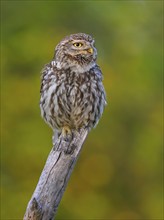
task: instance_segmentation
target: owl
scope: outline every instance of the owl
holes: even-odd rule
[[[102,72],[96,62],[97,56],[97,51],[94,44],[94,40],[91,36],[84,33],[77,33],[66,37],[56,46],[53,59],[44,67],[42,71],[40,96],[40,103],[41,115],[49,126],[56,132],[65,138],[72,133],[72,131],[84,128],[90,130],[97,125],[106,104],[106,97],[104,87],[102,81]]]

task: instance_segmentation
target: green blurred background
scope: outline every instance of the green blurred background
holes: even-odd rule
[[[2,190],[1,209],[1,219],[22,219],[28,202],[34,190],[48,155],[52,146],[51,141],[52,131],[43,121],[40,116],[39,104],[40,72],[43,66],[51,60],[56,45],[63,37],[72,33],[83,32],[90,34],[95,38],[98,51],[98,62],[104,74],[104,83],[107,94],[108,104],[97,128],[90,133],[86,141],[58,210],[57,219],[72,219],[80,220],[95,219],[114,220],[153,219],[157,220],[163,219],[162,212],[162,61],[162,49],[163,45],[162,30],[163,1],[41,1],[1,1],[1,10],[2,16],[1,21],[1,65],[2,117],[1,127],[2,132],[1,169],[1,186]]]

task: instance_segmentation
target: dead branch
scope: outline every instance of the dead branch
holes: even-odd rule
[[[53,220],[62,197],[67,185],[68,181],[76,162],[80,152],[83,144],[87,136],[88,132],[86,129],[82,129],[78,132],[73,132],[73,138],[69,141],[65,141],[61,136],[56,140],[53,141],[53,147],[49,155],[44,168],[42,172],[38,183],[30,201],[29,202],[24,216],[24,220]]]

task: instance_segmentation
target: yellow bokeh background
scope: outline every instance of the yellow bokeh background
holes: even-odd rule
[[[2,0],[1,5],[1,145],[1,220],[17,219],[22,219],[28,202],[34,190],[52,145],[51,141],[52,131],[41,118],[39,106],[40,72],[44,65],[52,59],[55,46],[64,36],[74,33],[83,32],[92,35],[95,39],[98,52],[98,63],[101,67],[104,77],[104,84],[106,91],[108,104],[98,125],[89,135],[84,145],[59,207],[56,219],[85,220],[91,219],[114,220],[138,220],[151,219],[162,220],[163,207],[162,163],[162,141],[163,137],[162,120],[163,41],[162,1],[113,1],[38,1],[12,1]]]

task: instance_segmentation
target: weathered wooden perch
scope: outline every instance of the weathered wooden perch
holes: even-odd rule
[[[53,220],[57,210],[59,204],[73,169],[83,144],[89,131],[82,129],[78,132],[74,132],[73,139],[70,141],[66,141],[60,137],[56,140],[54,140],[53,147],[49,155],[44,168],[41,175],[38,183],[30,201],[29,202],[24,216],[24,220]]]

